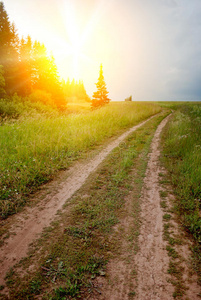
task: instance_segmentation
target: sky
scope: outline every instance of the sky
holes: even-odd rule
[[[54,56],[61,77],[65,79],[72,78],[83,80],[86,90],[90,97],[96,89],[95,84],[98,78],[101,62],[103,66],[103,73],[109,94],[109,98],[114,101],[122,101],[131,94],[134,101],[201,101],[201,0],[3,0],[4,4],[11,22],[15,23],[20,37],[30,35],[33,40],[37,40],[44,43],[48,50]]]

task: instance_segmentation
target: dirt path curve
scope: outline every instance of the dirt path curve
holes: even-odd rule
[[[114,148],[118,146],[128,135],[136,130],[155,116],[152,117],[131,128],[112,142],[96,156],[87,163],[77,163],[75,167],[72,167],[69,171],[67,179],[61,183],[57,188],[58,192],[53,191],[52,193],[47,195],[46,199],[50,199],[44,207],[45,198],[36,208],[28,208],[22,213],[15,216],[13,228],[10,230],[15,233],[9,237],[4,245],[0,249],[0,260],[1,264],[0,269],[0,285],[4,284],[4,277],[11,267],[18,262],[24,257],[26,256],[30,243],[34,241],[40,235],[44,228],[50,225],[50,224],[55,218],[57,211],[60,210],[65,203],[84,183],[88,177],[98,166]]]
[[[141,201],[142,201],[141,208],[141,220],[142,224],[139,239],[139,251],[137,254],[135,259],[137,267],[138,278],[137,299],[150,300],[152,299],[157,300],[168,300],[173,299],[172,296],[173,288],[171,284],[167,282],[167,273],[169,258],[166,249],[166,245],[163,239],[163,212],[160,203],[160,195],[159,176],[160,168],[159,161],[160,151],[159,147],[160,137],[160,133],[167,122],[169,117],[163,120],[156,130],[151,146],[151,150],[142,192]]]

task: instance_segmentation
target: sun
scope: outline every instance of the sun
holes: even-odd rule
[[[80,71],[79,69],[81,60],[86,58],[84,57],[86,57],[83,52],[83,39],[82,35],[81,28],[79,28],[79,23],[76,17],[76,16],[73,4],[69,1],[68,1],[64,3],[64,10],[62,14],[63,20],[64,25],[65,23],[65,28],[66,36],[64,36],[62,40],[58,43],[57,41],[56,45],[55,50],[57,58],[61,61],[67,61],[70,63],[67,67],[71,69],[71,75],[70,77],[75,79],[76,80],[80,79]]]
[[[91,38],[92,35],[99,18],[99,9],[92,14],[87,20],[85,17],[85,22],[81,22],[82,16],[80,11],[75,9],[75,5],[74,1],[63,0],[62,10],[60,12],[61,19],[63,24],[62,35],[60,31],[59,33],[54,35],[50,32],[48,37],[51,42],[51,47],[55,61],[58,67],[61,78],[62,76],[66,81],[66,73],[69,79],[82,80],[81,75],[84,68],[90,64],[94,64],[94,58],[89,56],[90,51],[93,45],[93,42]],[[87,76],[87,73],[85,72],[84,76]]]

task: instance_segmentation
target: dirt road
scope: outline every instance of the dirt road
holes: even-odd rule
[[[173,259],[175,265],[180,264],[182,272],[180,275],[176,274],[170,275],[168,271],[171,258],[166,248],[168,244],[163,236],[164,232],[164,222],[163,217],[165,213],[161,206],[162,199],[161,194],[162,185],[160,183],[160,175],[165,173],[164,167],[162,168],[159,160],[160,156],[160,135],[170,116],[168,116],[161,122],[156,131],[152,141],[150,154],[141,194],[140,205],[141,214],[140,219],[141,225],[137,245],[137,251],[131,251],[129,239],[130,229],[132,228],[134,219],[131,212],[134,195],[132,191],[126,199],[125,211],[124,216],[116,227],[115,232],[120,231],[124,228],[124,238],[121,237],[121,250],[117,257],[109,262],[107,266],[107,278],[98,278],[96,284],[102,293],[89,299],[98,300],[128,300],[132,299],[145,300],[158,300],[185,299],[193,300],[200,299],[199,295],[200,289],[196,281],[196,277],[192,277],[189,281],[189,242],[185,240],[185,235],[180,245],[176,245],[179,255],[179,259]],[[171,230],[175,237],[181,236],[181,229],[178,228],[178,223],[171,219]],[[181,284],[182,288],[178,293],[176,284]],[[175,281],[174,275],[179,278],[180,282]],[[167,198],[173,197],[171,193]],[[166,211],[172,207],[169,206]],[[167,199],[167,203],[171,199]]]
[[[167,252],[165,248],[166,245],[163,239],[163,212],[160,203],[161,199],[160,197],[159,174],[161,170],[159,163],[160,149],[159,151],[160,134],[168,119],[167,118],[161,122],[156,131],[151,147],[151,151],[142,192],[141,216],[142,220],[142,224],[139,239],[139,248],[140,250],[137,254],[135,260],[137,265],[139,285],[138,283],[137,293],[138,299],[142,299],[146,300],[151,299],[160,299],[167,300],[172,299],[173,288],[171,284],[167,282],[168,277],[167,274],[169,259]]]
[[[26,256],[30,243],[39,236],[45,227],[49,226],[52,221],[54,220],[57,213],[71,196],[80,188],[88,177],[106,157],[112,150],[116,147],[130,134],[154,117],[152,117],[147,120],[131,128],[111,143],[96,156],[86,163],[79,163],[74,167],[67,171],[64,177],[66,180],[60,183],[50,184],[50,193],[34,208],[27,208],[24,212],[14,216],[12,221],[13,225],[10,232],[12,232],[11,236],[7,239],[5,244],[0,249],[0,259],[1,263],[0,274],[0,285],[4,284],[4,277],[11,267],[18,262],[24,257]],[[56,188],[56,193],[55,190],[55,184]]]

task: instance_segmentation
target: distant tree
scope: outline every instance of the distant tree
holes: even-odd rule
[[[65,109],[66,105],[66,102],[59,77],[57,67],[53,56],[49,57],[47,54],[47,51],[45,46],[39,42],[35,41],[33,48],[33,85],[34,89],[41,90],[45,91],[51,94],[56,106],[60,109]]]
[[[32,41],[30,36],[29,35],[25,41],[24,38],[21,39],[19,49],[19,54],[20,64],[19,62],[20,77],[19,94],[22,96],[26,96],[30,94],[32,90],[33,84],[33,65],[32,67],[33,59],[33,52]]]
[[[3,2],[0,2],[0,63],[1,65],[7,61],[7,51],[10,44],[11,38],[12,40],[11,26],[9,20],[8,15],[5,9]]]
[[[5,89],[5,80],[3,74],[4,74],[3,67],[4,66],[0,65],[0,98],[2,98],[6,96],[6,93],[4,87]]]
[[[124,100],[127,101],[132,101],[132,95],[128,97]]]
[[[60,109],[66,109],[66,101],[58,73],[54,58],[47,55],[47,51],[44,45],[36,41],[34,44],[29,36],[25,39],[19,40],[14,24],[10,23],[9,18],[2,1],[0,0],[0,67],[0,92],[0,96],[4,95],[4,89],[8,97],[16,93],[22,96],[32,95],[33,100],[39,96],[39,98],[44,100],[43,103],[51,102],[51,105],[55,106]]]
[[[65,95],[68,101],[69,102],[74,101],[79,103],[84,101],[89,102],[91,101],[89,96],[88,96],[84,86],[83,81],[79,80],[78,82],[74,80],[74,79],[70,82],[69,78],[66,82],[63,79],[62,83],[62,87]]]
[[[100,68],[100,69],[98,81],[96,84],[97,88],[97,91],[93,93],[93,97],[91,106],[94,108],[100,107],[110,102],[110,100],[107,95],[108,95],[108,91],[107,91],[105,82],[103,74],[102,65],[101,63]]]
[[[5,85],[5,89],[7,93],[8,94],[12,94],[16,92],[17,92],[19,81],[19,61],[18,52],[19,40],[14,24],[11,24],[9,20],[8,15],[4,7],[4,6],[3,2],[0,2],[0,65],[3,65],[4,71]]]

